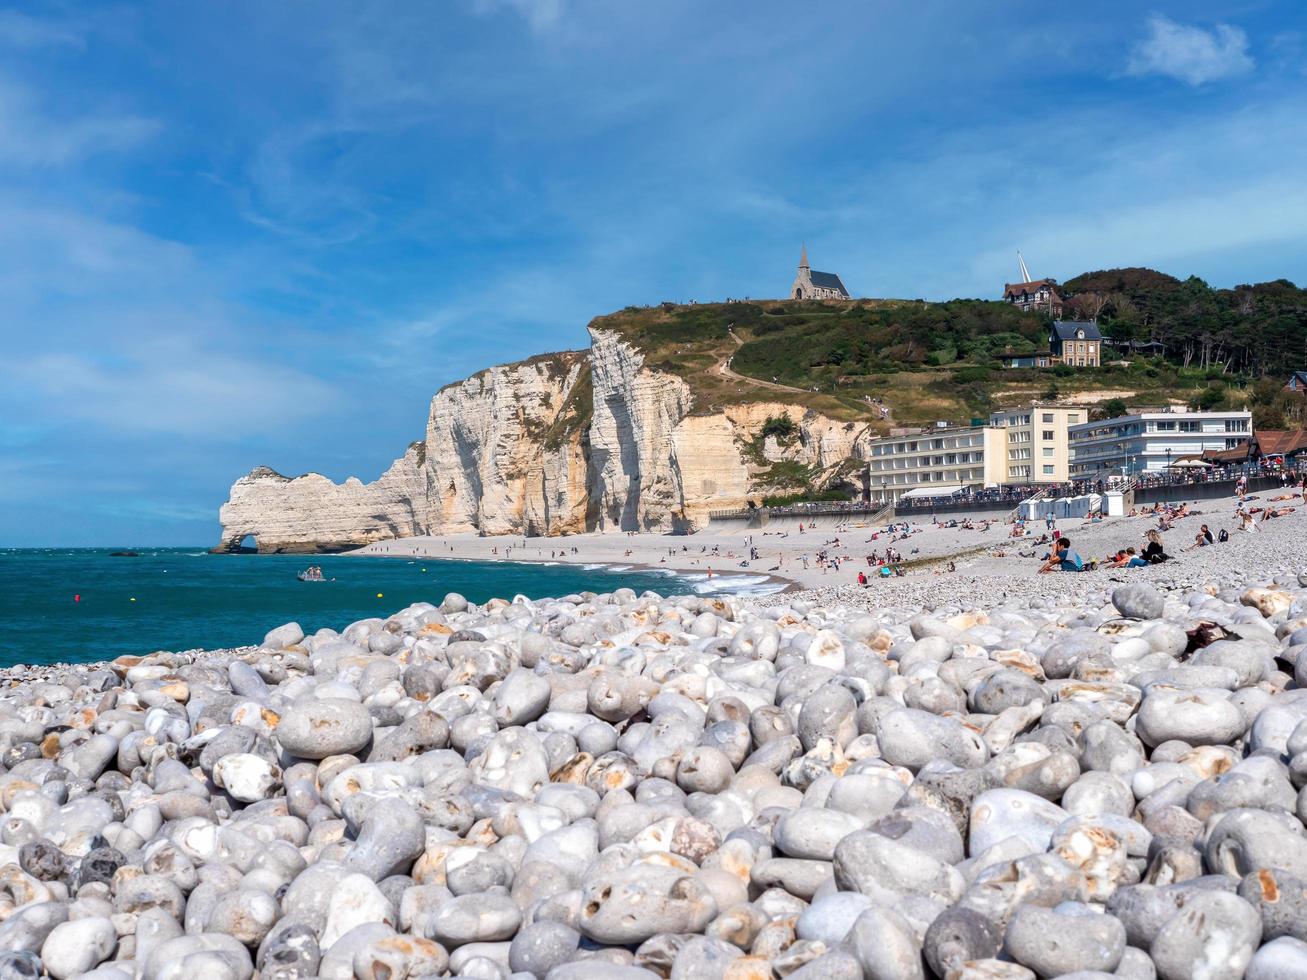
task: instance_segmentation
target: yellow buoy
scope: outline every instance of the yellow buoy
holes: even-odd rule
[[[383,598],[383,594],[381,593],[377,593],[377,598]]]

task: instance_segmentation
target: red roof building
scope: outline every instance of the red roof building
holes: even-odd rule
[[[1024,311],[1046,312],[1055,319],[1061,318],[1063,311],[1063,300],[1058,291],[1056,280],[1049,278],[1029,282],[1005,284],[1004,301],[1014,304]]]

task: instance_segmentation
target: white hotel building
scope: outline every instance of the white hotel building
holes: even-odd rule
[[[877,439],[870,442],[869,483],[872,495],[877,499],[896,500],[913,490],[948,495],[967,487],[994,486],[1004,481],[1004,463],[1007,433],[1004,428],[992,426],[938,427],[916,433]]]
[[[1251,413],[1247,411],[1191,411],[1176,407],[1168,411],[1142,412],[1105,420],[1069,426],[1070,472],[1071,479],[1100,479],[1115,475],[1162,472],[1173,462],[1183,457],[1198,456],[1205,451],[1231,449],[1251,436]]]

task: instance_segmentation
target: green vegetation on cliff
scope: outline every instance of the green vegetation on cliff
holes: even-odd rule
[[[958,299],[940,303],[895,300],[783,301],[632,308],[595,320],[596,328],[616,331],[646,354],[647,366],[683,377],[695,394],[694,412],[707,413],[733,403],[777,401],[805,406],[836,418],[864,420],[882,428],[982,416],[996,406],[1037,399],[1097,403],[1114,410],[1120,405],[1182,403],[1197,407],[1264,406],[1275,400],[1272,382],[1303,366],[1307,337],[1307,292],[1283,280],[1219,291],[1194,278],[1183,281],[1148,269],[1120,269],[1085,274],[1063,285],[1071,299],[1067,316],[1096,317],[1109,338],[1158,342],[1165,344],[1165,354],[1105,350],[1103,368],[1006,369],[999,358],[1047,349],[1048,318],[996,301]],[[1290,405],[1263,410],[1268,419],[1281,418]],[[876,399],[891,411],[883,420]]]

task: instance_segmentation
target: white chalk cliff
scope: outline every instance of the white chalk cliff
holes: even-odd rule
[[[864,457],[865,426],[832,420],[803,407],[776,403],[750,403],[696,415],[691,387],[680,377],[647,367],[643,353],[612,331],[592,326],[590,351],[558,353],[489,369],[443,389],[433,398],[424,441],[413,444],[377,481],[366,484],[352,477],[339,485],[315,472],[290,479],[262,466],[235,482],[221,511],[222,537],[216,550],[235,550],[251,535],[261,552],[336,551],[398,536],[457,533],[556,535],[595,530],[692,530],[705,525],[712,510],[737,508],[759,497],[758,475],[768,461],[787,460],[832,473],[850,458]],[[798,436],[783,446],[768,438],[761,454],[749,452],[767,418],[786,414],[796,423]]]

